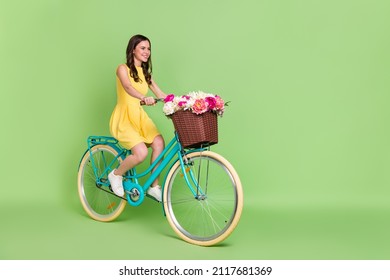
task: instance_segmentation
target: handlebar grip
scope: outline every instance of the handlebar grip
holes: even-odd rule
[[[158,98],[154,98],[155,103],[165,100],[163,98],[157,99]],[[142,106],[147,104],[142,100],[141,99],[140,104]]]

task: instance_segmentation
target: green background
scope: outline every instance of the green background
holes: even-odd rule
[[[390,259],[389,125],[390,54],[390,2],[377,0],[309,0],[173,1],[87,0],[82,1],[48,0],[0,0],[0,63],[1,120],[0,255],[0,259]],[[108,121],[115,102],[115,69],[124,59],[128,39],[139,32],[151,38],[153,51],[154,79],[165,92],[179,94],[194,90],[201,90],[220,94],[224,99],[231,102],[219,124],[220,143],[212,149],[222,154],[236,167],[242,181],[245,195],[244,211],[239,225],[230,237],[219,246],[204,248],[188,244],[176,238],[164,217],[159,204],[149,201],[137,208],[128,207],[116,222],[102,223],[91,220],[82,209],[77,196],[77,169],[89,135],[109,135]],[[167,139],[171,137],[173,127],[159,106],[147,109]]]

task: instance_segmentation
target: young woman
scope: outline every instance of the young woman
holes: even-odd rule
[[[146,97],[149,88],[157,98],[164,98],[167,96],[157,85],[152,78],[151,47],[151,43],[149,39],[142,35],[135,35],[129,41],[126,52],[126,64],[119,65],[116,72],[117,96],[117,103],[112,113],[110,121],[110,132],[120,143],[124,147],[131,150],[131,154],[123,160],[119,167],[111,172],[108,177],[114,193],[120,196],[124,196],[124,191],[122,183],[122,176],[125,172],[144,161],[148,154],[148,147],[152,147],[151,161],[154,161],[164,149],[164,140],[160,133],[153,122],[141,106],[140,101],[147,105],[154,105],[155,101],[153,97]],[[161,202],[162,196],[161,190],[157,178],[146,192]]]

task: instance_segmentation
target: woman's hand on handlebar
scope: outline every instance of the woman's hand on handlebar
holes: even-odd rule
[[[144,97],[140,102],[141,105],[149,105],[147,106],[155,105],[157,102],[165,100],[163,98],[159,99],[157,99],[153,97]]]
[[[141,105],[146,105],[151,106],[149,105],[154,105],[156,102],[155,98],[151,97],[143,97],[141,101],[140,102]]]

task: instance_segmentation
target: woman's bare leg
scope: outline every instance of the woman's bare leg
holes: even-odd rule
[[[154,162],[164,149],[165,147],[165,145],[163,137],[160,135],[159,135],[155,137],[154,140],[150,146],[152,148],[151,163]],[[157,186],[159,183],[159,177],[157,177],[157,179],[152,183],[152,187]],[[158,167],[160,163],[158,163],[154,169],[153,170],[153,171]]]
[[[147,146],[143,143],[139,143],[131,149],[131,155],[127,156],[121,163],[120,165],[114,172],[115,175],[119,175],[121,176],[126,172],[137,165],[143,162],[146,158],[148,154],[148,150]]]

